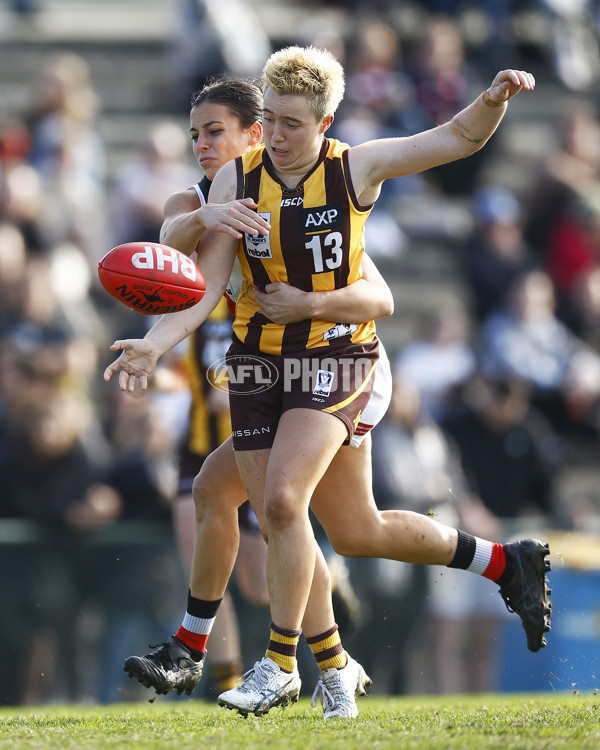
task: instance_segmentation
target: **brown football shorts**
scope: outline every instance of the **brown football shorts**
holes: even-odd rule
[[[379,341],[375,339],[365,344],[346,344],[303,351],[297,354],[273,355],[253,352],[235,339],[227,353],[226,362],[228,375],[233,444],[236,451],[265,449],[272,447],[280,417],[287,410],[301,408],[320,410],[341,419],[347,427],[349,441],[371,395],[378,358]]]

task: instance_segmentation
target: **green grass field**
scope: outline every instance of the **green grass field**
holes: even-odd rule
[[[274,709],[265,717],[244,719],[236,713],[194,699],[184,703],[162,702],[113,705],[100,707],[41,707],[0,709],[0,747],[15,750],[39,748],[43,750],[125,748],[129,750],[212,749],[276,750],[345,749],[361,748],[381,750],[485,750],[492,748],[506,750],[598,750],[600,746],[600,695],[553,693],[545,694],[391,698],[371,697],[359,699],[360,717],[351,721],[335,720],[323,721],[319,710],[311,708],[307,698],[286,710]]]

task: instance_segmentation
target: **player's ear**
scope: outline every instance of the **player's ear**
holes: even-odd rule
[[[261,142],[262,138],[262,126],[260,122],[256,122],[249,128],[250,140],[250,145],[253,146]]]
[[[321,124],[320,131],[321,134],[325,133],[330,127],[332,124],[334,120],[334,116],[332,115],[327,115],[323,120]]]

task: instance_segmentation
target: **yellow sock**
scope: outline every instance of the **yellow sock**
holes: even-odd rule
[[[302,630],[280,628],[271,622],[270,639],[265,656],[271,659],[284,671],[290,673],[294,671],[296,660],[296,653],[299,640]]]
[[[224,692],[233,688],[241,677],[242,673],[242,665],[240,661],[228,664],[216,665],[211,666],[211,676],[213,680],[213,687],[216,693]]]
[[[337,623],[333,627],[324,633],[313,637],[307,637],[306,641],[311,649],[321,671],[326,671],[331,668],[341,669],[345,667],[347,662],[347,656],[345,651],[342,646]]]

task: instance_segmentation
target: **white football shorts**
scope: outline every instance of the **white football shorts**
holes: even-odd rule
[[[350,441],[351,446],[358,448],[366,436],[377,423],[383,418],[390,404],[392,393],[392,374],[389,360],[382,342],[379,339],[379,360],[374,373],[373,391],[367,405],[363,411],[358,424]]]

